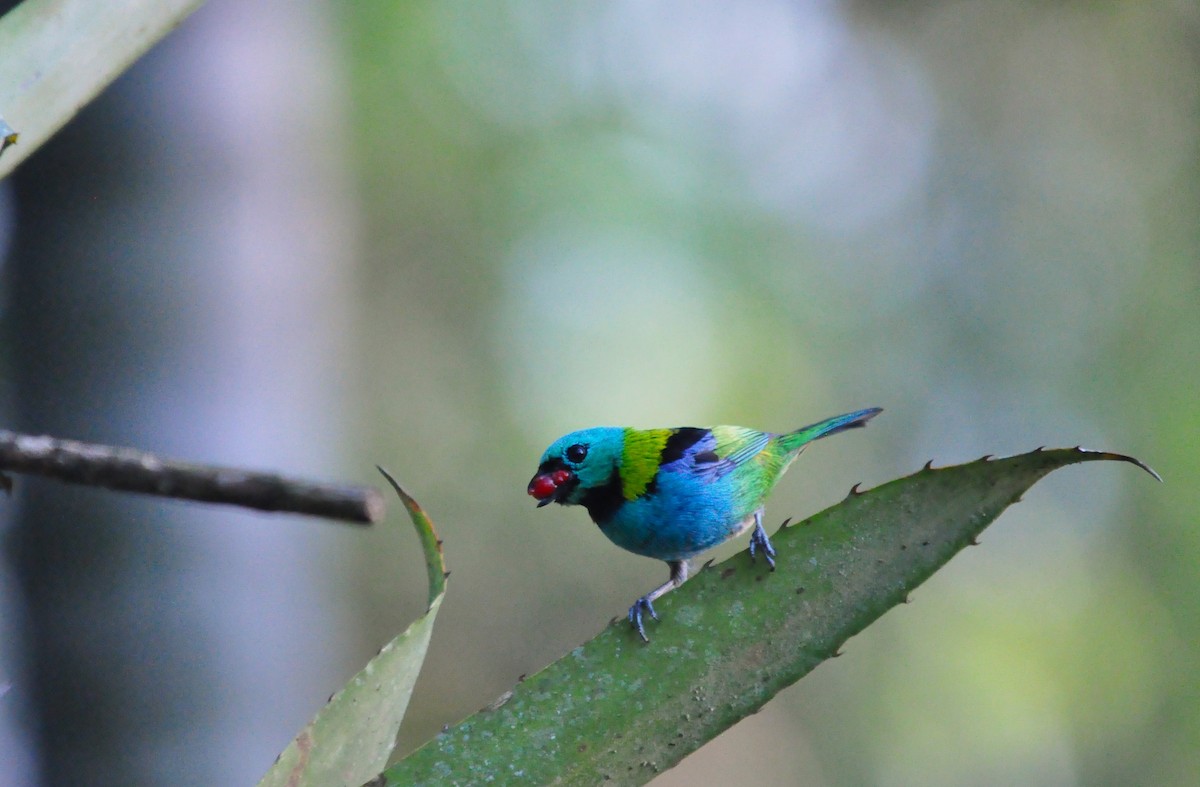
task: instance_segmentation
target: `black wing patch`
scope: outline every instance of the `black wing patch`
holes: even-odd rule
[[[674,430],[664,446],[659,462],[660,466],[669,464],[682,459],[687,450],[710,434],[708,429],[692,427],[682,427]],[[695,457],[697,462],[701,461],[700,456],[706,456],[712,452],[706,452]],[[712,454],[713,460],[717,457]]]

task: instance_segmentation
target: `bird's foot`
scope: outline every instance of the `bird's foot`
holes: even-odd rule
[[[631,624],[643,641],[650,642],[645,633],[643,623],[643,612],[648,613],[650,617],[657,621],[659,619],[653,607],[651,600],[648,596],[643,596],[636,601],[630,608],[628,614],[628,619]]]
[[[765,530],[762,526],[760,521],[757,521],[750,540],[749,549],[750,556],[753,561],[757,552],[761,551],[770,569],[775,571],[775,559],[776,552],[769,539]]]

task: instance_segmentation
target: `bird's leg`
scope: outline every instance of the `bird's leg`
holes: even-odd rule
[[[776,552],[771,544],[766,532],[762,525],[762,508],[754,512],[755,527],[750,540],[749,553],[752,561],[760,548],[771,570],[775,571],[775,563],[774,559]]]
[[[652,605],[653,602],[670,591],[682,585],[688,576],[688,564],[686,560],[673,560],[667,562],[670,569],[670,577],[668,581],[637,600],[630,608],[628,614],[628,619],[644,642],[649,641],[644,631],[643,622],[643,612],[647,613],[655,620],[659,619]]]

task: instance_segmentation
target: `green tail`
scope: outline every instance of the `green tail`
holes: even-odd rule
[[[870,408],[833,417],[780,436],[779,443],[785,450],[789,452],[798,450],[808,443],[821,438],[847,430],[865,426],[866,422],[881,412],[883,408]]]

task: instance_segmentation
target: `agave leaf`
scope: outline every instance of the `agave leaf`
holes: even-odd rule
[[[405,506],[421,540],[429,579],[429,604],[427,612],[381,650],[344,688],[339,691],[284,751],[259,783],[260,787],[360,785],[383,770],[394,747],[397,733],[426,653],[434,622],[445,592],[446,575],[441,546],[429,518],[415,501],[405,493],[386,471],[379,468],[395,489]]]
[[[1157,476],[1138,460],[1123,455],[1075,449],[1040,450],[1004,459],[983,458],[965,465],[921,471],[861,493],[856,487],[842,502],[773,536],[779,569],[773,574],[743,553],[705,570],[656,605],[663,621],[648,628],[652,641],[643,644],[624,619],[617,619],[597,637],[519,684],[491,705],[442,734],[387,770],[376,783],[392,785],[502,783],[643,784],[748,715],[831,656],[850,638],[895,605],[963,548],[1042,476],[1065,465],[1100,460],[1128,461]]]
[[[201,4],[202,0],[25,0],[0,18],[0,113],[20,131],[20,144],[0,157],[0,179],[40,146],[140,56]],[[15,134],[8,132],[3,140],[15,142]]]

